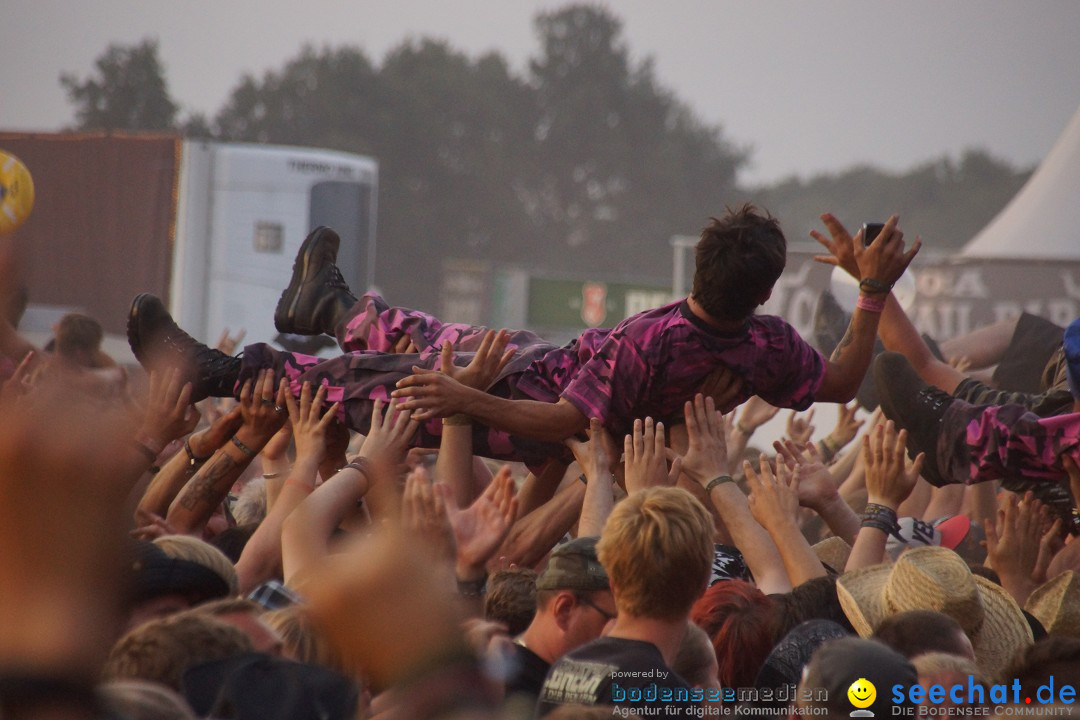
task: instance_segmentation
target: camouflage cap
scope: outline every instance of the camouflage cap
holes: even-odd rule
[[[559,546],[551,553],[546,567],[537,580],[536,587],[538,591],[553,590],[599,591],[609,589],[609,580],[605,570],[597,558],[596,547],[598,537],[584,537],[575,539]]]

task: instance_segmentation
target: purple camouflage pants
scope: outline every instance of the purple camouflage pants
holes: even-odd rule
[[[367,293],[360,298],[337,329],[337,339],[343,354],[330,359],[278,350],[266,344],[253,344],[245,348],[237,387],[262,369],[274,368],[276,378],[287,377],[293,395],[299,395],[302,384],[307,381],[327,387],[327,402],[342,402],[344,420],[350,429],[362,433],[368,432],[374,400],[388,401],[397,381],[411,374],[414,365],[431,369],[438,366],[440,349],[446,340],[455,347],[455,364],[467,365],[488,328],[462,324],[444,323],[423,312],[390,306],[376,293]],[[550,457],[568,458],[566,446],[511,435],[480,424],[473,424],[473,453],[501,460],[524,462],[532,467],[539,467]],[[555,347],[528,331],[512,331],[509,348],[515,349],[515,355],[488,393],[510,399],[530,399],[554,402],[558,398],[537,398],[517,393],[517,379],[533,362]],[[442,420],[434,419],[421,424],[413,445],[419,447],[438,448],[441,440]],[[394,354],[393,347],[407,334],[419,350],[419,354]]]
[[[938,440],[937,455],[940,468],[946,477],[963,478],[967,484],[997,479],[1017,478],[1025,480],[1066,481],[1067,475],[1060,458],[1062,454],[1069,454],[1080,463],[1080,412],[1042,418],[1020,405],[975,405],[955,400],[946,411]]]

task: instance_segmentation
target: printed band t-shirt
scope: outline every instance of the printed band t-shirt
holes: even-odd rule
[[[629,708],[656,708],[666,717],[690,717],[699,704],[688,699],[691,693],[690,685],[667,666],[658,648],[651,643],[620,638],[601,637],[565,655],[553,664],[546,678],[538,700],[536,717],[541,718],[563,704],[604,705]]]

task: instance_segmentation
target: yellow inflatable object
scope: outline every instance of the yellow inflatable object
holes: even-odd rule
[[[34,188],[31,176],[25,165],[15,156],[0,150],[0,235],[13,231],[21,225],[29,216],[34,204]]]

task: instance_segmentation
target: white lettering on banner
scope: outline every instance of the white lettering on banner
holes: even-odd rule
[[[813,327],[813,317],[820,288],[807,286],[807,281],[814,265],[811,260],[802,264],[797,271],[782,274],[774,286],[770,299],[759,312],[765,312],[783,317],[790,324],[802,335],[808,336]]]
[[[973,331],[971,316],[972,310],[972,302],[957,302],[939,301],[932,304],[921,304],[914,309],[913,322],[919,331],[939,340],[944,340]]]
[[[988,289],[982,279],[981,273],[979,269],[973,268],[967,270],[961,271],[955,280],[953,293],[954,297],[963,298],[979,298],[981,299],[989,297]]]
[[[983,279],[981,268],[970,268],[957,271],[946,269],[921,267],[915,277],[918,295],[922,297],[935,297],[939,295],[946,295],[956,298],[971,298],[984,299],[990,297],[990,293]]]
[[[625,295],[625,313],[626,317],[658,307],[665,305],[671,302],[672,298],[671,294],[663,291],[628,290]]]

